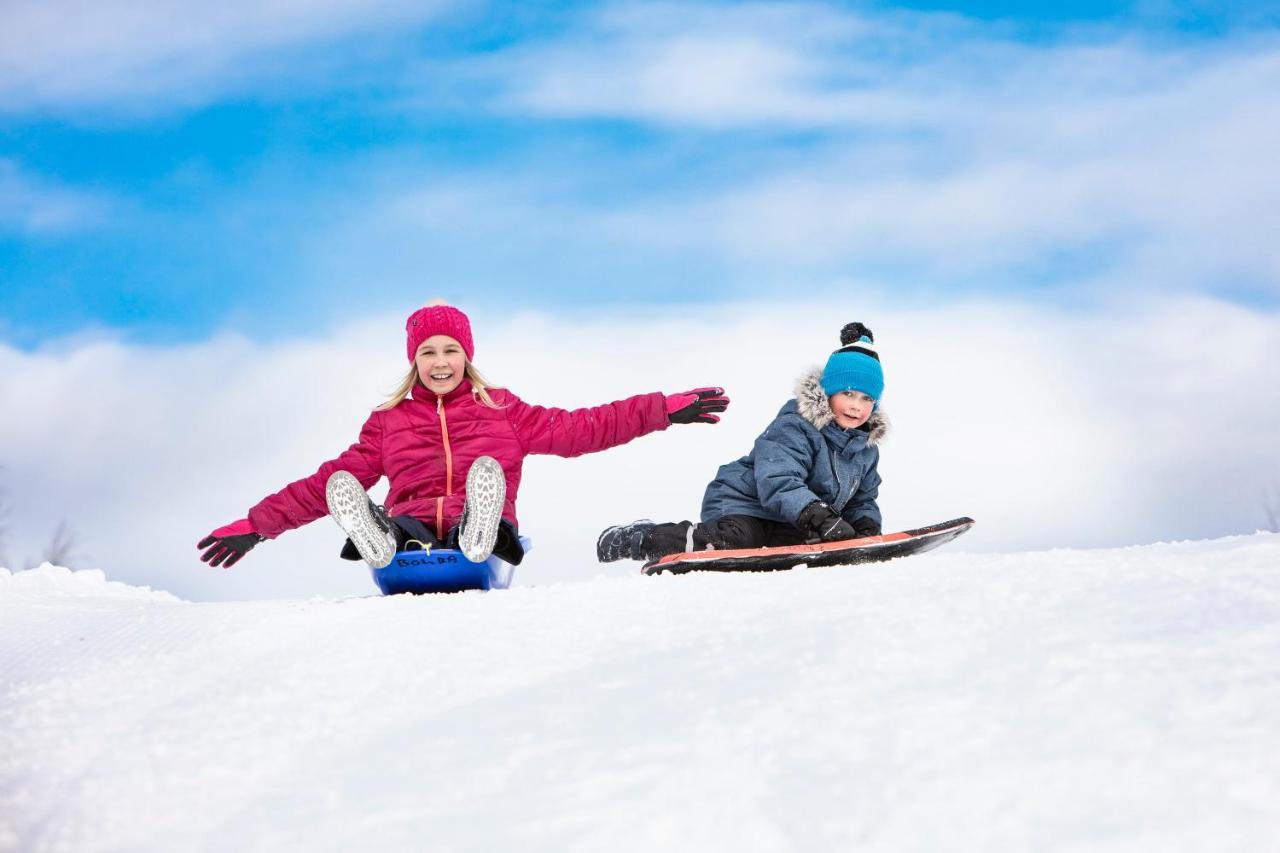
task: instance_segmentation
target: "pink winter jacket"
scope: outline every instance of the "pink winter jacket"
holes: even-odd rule
[[[409,515],[428,523],[441,538],[459,522],[463,506],[465,479],[471,463],[481,455],[493,456],[505,471],[507,487],[503,517],[516,525],[516,498],[526,454],[547,454],[572,457],[613,447],[669,426],[663,393],[650,393],[591,408],[568,410],[529,405],[505,389],[488,389],[498,409],[489,408],[472,395],[470,382],[464,380],[456,390],[441,398],[420,385],[395,408],[374,411],[363,426],[358,441],[336,459],[324,463],[315,474],[295,482],[258,503],[247,514],[254,531],[269,539],[326,515],[325,483],[334,471],[347,470],[368,490],[385,474],[391,482],[385,508],[390,516]]]

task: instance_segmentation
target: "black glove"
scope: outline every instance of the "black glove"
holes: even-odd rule
[[[252,531],[247,518],[214,530],[197,544],[198,549],[208,548],[201,556],[201,560],[212,566],[230,567],[240,560],[245,554],[260,542],[264,540],[262,536]]]
[[[877,536],[881,535],[882,531],[881,525],[870,518],[863,517],[855,520],[852,524],[853,529],[859,538]]]
[[[716,423],[720,420],[716,413],[725,411],[731,401],[724,394],[723,389],[716,387],[705,387],[666,396],[666,408],[669,421],[674,424],[709,423]]]
[[[810,536],[810,541],[829,542],[860,538],[853,527],[822,501],[818,500],[807,505],[797,517],[796,526]]]

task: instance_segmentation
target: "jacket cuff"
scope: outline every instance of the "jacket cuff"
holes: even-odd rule
[[[821,499],[810,490],[801,488],[787,494],[780,499],[780,513],[786,521],[794,526],[801,512],[810,504]]]
[[[654,398],[653,409],[656,413],[656,420],[651,423],[647,432],[653,432],[665,430],[672,425],[666,410],[666,395],[662,392],[654,392],[647,396]]]
[[[275,525],[270,524],[264,516],[266,513],[261,511],[256,506],[248,512],[247,517],[250,522],[253,531],[265,539],[273,539],[289,528],[281,528]]]

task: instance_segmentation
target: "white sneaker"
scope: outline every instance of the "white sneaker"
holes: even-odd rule
[[[473,562],[482,562],[490,556],[495,545],[505,500],[506,483],[504,471],[496,460],[488,456],[480,456],[470,467],[466,482],[466,497],[459,536],[459,546],[467,559]]]
[[[365,561],[373,568],[382,568],[390,564],[396,552],[396,540],[384,510],[372,502],[356,478],[347,471],[335,471],[326,483],[326,498],[330,516],[347,535]]]

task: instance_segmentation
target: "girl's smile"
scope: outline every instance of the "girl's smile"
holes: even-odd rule
[[[452,337],[440,334],[429,337],[419,346],[415,356],[415,363],[420,380],[427,389],[438,395],[443,396],[453,391],[465,377],[466,356],[460,343]]]
[[[875,400],[863,393],[850,390],[838,393],[829,397],[829,404],[834,415],[836,423],[843,429],[850,429],[862,426],[874,412]]]

